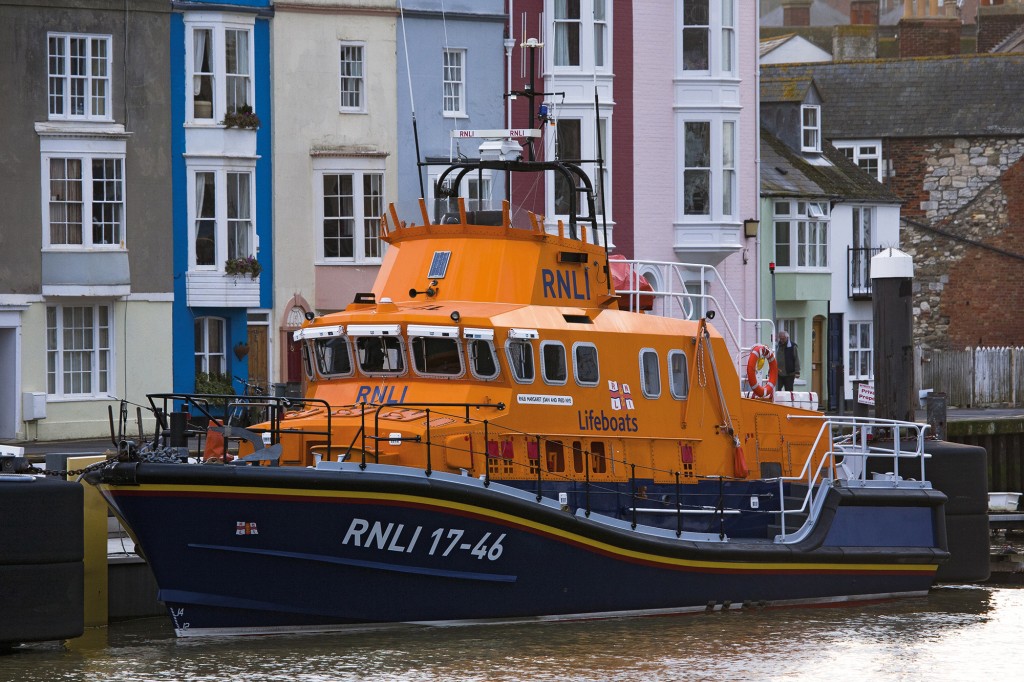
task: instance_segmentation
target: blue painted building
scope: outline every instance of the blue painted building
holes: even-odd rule
[[[415,211],[414,202],[421,196],[411,112],[415,104],[421,158],[433,164],[422,172],[426,197],[432,197],[432,181],[453,156],[477,157],[480,139],[467,139],[451,144],[451,130],[506,128],[504,93],[507,67],[504,39],[507,20],[502,0],[404,0],[402,16],[397,26],[398,60],[397,101],[398,105],[398,199],[403,209]],[[483,208],[499,205],[502,198],[501,179],[485,175],[481,184],[475,177],[461,192],[469,199],[484,198]]]
[[[266,384],[269,364],[268,329],[273,290],[270,27],[273,12],[270,0],[224,0],[220,2],[174,2],[170,33],[173,200],[173,234],[165,241],[173,250],[173,390],[192,391],[199,373],[242,377]]]

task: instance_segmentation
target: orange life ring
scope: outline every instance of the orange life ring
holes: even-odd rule
[[[747,380],[755,397],[762,398],[768,398],[772,396],[778,381],[778,367],[775,355],[771,348],[762,344],[757,344],[751,348],[747,364]],[[760,381],[757,373],[763,369],[766,362],[768,366],[768,376],[764,381]]]

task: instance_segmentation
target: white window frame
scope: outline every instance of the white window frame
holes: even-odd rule
[[[697,23],[694,16],[687,13],[686,5],[689,0],[676,3],[675,21],[678,44],[676,51],[676,71],[678,75],[688,78],[699,77],[735,77],[737,73],[737,41],[736,36],[738,25],[736,0],[708,0],[708,10],[707,23]],[[685,68],[686,31],[704,31],[707,37],[706,68]]]
[[[339,41],[339,58],[338,62],[339,74],[339,113],[367,113],[367,99],[366,76],[367,72],[366,49],[366,43],[361,41]],[[346,50],[358,49],[359,61],[344,59]],[[358,102],[353,104],[345,102],[347,92],[357,92]],[[359,74],[346,73],[346,65],[358,64]],[[355,91],[346,89],[346,81],[350,81],[356,85]]]
[[[256,111],[255,69],[254,48],[255,18],[234,14],[228,15],[215,12],[190,12],[185,15],[186,118],[186,125],[200,125],[221,126],[228,111],[228,82],[230,77],[245,77],[246,104]],[[244,31],[247,36],[247,71],[227,72],[227,31]],[[213,46],[206,46],[212,56],[211,72],[197,72],[195,66],[195,33],[199,30],[209,30]],[[197,117],[195,113],[196,77],[212,77],[212,98],[210,117]]]
[[[550,47],[546,58],[547,66],[555,74],[577,73],[611,73],[614,35],[613,24],[614,4],[613,0],[578,0],[579,17],[559,17],[560,0],[545,0],[545,15],[551,18],[546,27],[547,36],[544,43]],[[574,24],[577,31],[578,64],[572,64],[568,52],[561,50],[560,27],[564,26],[568,32]],[[603,62],[598,64],[596,44],[598,40],[602,41]],[[603,7],[603,18],[597,18],[601,13]]]
[[[842,152],[854,163],[882,183],[884,166],[881,150],[882,146],[880,140],[843,140],[841,141],[832,141],[833,145]],[[870,166],[874,166],[873,171]]]
[[[465,199],[467,211],[472,210],[486,210],[494,208],[496,204],[494,194],[496,184],[494,180],[496,174],[490,169],[483,169],[481,173],[473,171],[464,176],[460,189],[459,195]],[[440,175],[448,166],[438,165],[427,166],[426,198],[428,210],[433,218],[434,205],[435,185]],[[480,199],[478,186],[482,177],[484,191],[483,204],[478,203]],[[455,177],[453,172],[449,177]]]
[[[773,258],[779,271],[830,271],[829,254],[830,210],[828,201],[788,200],[775,200],[773,204],[773,219],[775,250]],[[779,257],[782,243],[778,238],[781,230],[785,230],[788,238],[788,245],[784,248],[789,261],[784,263]]]
[[[116,362],[114,343],[116,338],[113,305],[75,301],[74,303],[54,303],[46,305],[47,394],[50,400],[104,398],[114,395],[115,367]],[[73,354],[87,355],[89,368],[79,367],[77,373],[88,373],[91,391],[71,392],[66,384],[66,373],[77,370],[66,365],[75,365]],[[81,334],[65,328],[64,312],[69,309],[92,310],[92,324],[90,328],[80,327]],[[88,348],[67,349],[64,345],[69,338],[76,343],[87,343],[92,346]],[[106,326],[101,325],[100,316],[101,309],[106,311]],[[50,310],[54,311],[53,326],[50,319]],[[100,389],[103,383],[107,384],[105,390]]]
[[[227,353],[227,340],[228,320],[215,316],[204,316],[195,318],[194,327],[201,326],[203,343],[201,348],[194,348],[194,355],[200,366],[196,371],[211,374],[210,359],[214,357],[220,358],[222,370],[213,374],[230,375]],[[211,348],[210,323],[211,319],[220,323],[220,351]]]
[[[801,152],[821,153],[821,109],[819,105],[801,105],[800,110],[801,138]]]
[[[40,167],[41,175],[41,208],[43,236],[42,244],[44,250],[52,251],[75,250],[126,250],[126,238],[127,182],[125,177],[126,153],[125,139],[67,139],[44,137],[41,141]],[[76,159],[81,161],[81,243],[75,244],[53,243],[51,239],[51,202],[53,198],[50,173],[53,159]],[[120,237],[113,243],[93,242],[93,204],[97,202],[92,168],[93,160],[114,160],[120,164],[120,201],[107,203],[120,206],[117,228]]]
[[[468,53],[465,48],[442,48],[442,113],[445,118],[467,118],[466,88],[466,73]],[[457,57],[458,65],[449,62],[451,57]]]
[[[49,120],[88,121],[113,122],[111,107],[112,71],[112,36],[106,35],[49,32],[47,36],[47,92]],[[84,61],[84,73],[73,75],[70,50],[72,41],[84,41],[85,50]],[[81,113],[72,113],[72,84],[75,80],[83,83],[84,91],[81,95],[83,107]],[[58,40],[64,53],[58,55],[53,54],[52,48]],[[94,53],[99,45],[104,45],[105,56],[96,57]],[[102,102],[102,112],[93,113],[93,107],[96,102]],[[103,91],[98,95],[94,91],[98,89]],[[54,69],[59,64],[60,69]],[[59,83],[59,88],[54,87]]]
[[[379,239],[380,218],[387,205],[387,179],[384,158],[328,157],[314,158],[313,188],[316,246],[316,265],[327,265],[376,264],[382,261],[386,248],[386,243]],[[325,221],[328,217],[325,210],[324,178],[332,175],[351,175],[353,192],[353,216],[344,216],[353,220],[353,251],[351,256],[327,256],[325,246]],[[364,176],[375,175],[380,177],[379,215],[367,215],[365,209]],[[367,230],[377,231],[372,238],[377,249],[377,254],[366,248]]]
[[[231,220],[248,220],[250,224],[248,238],[249,243],[248,256],[258,257],[259,245],[255,205],[255,165],[237,165],[234,160],[222,159],[209,159],[188,165],[187,198],[188,223],[189,229],[188,254],[188,271],[225,272],[225,262],[229,259],[228,244],[230,225]],[[214,263],[199,265],[197,259],[196,241],[197,237],[197,177],[198,173],[214,173],[214,200],[215,240]],[[249,193],[248,218],[229,218],[228,209],[229,175],[242,174],[249,178]],[[243,258],[247,257],[240,252],[235,257]]]
[[[847,326],[847,344],[848,348],[847,363],[847,378],[851,381],[873,381],[873,321],[848,321]],[[859,372],[861,360],[865,355],[867,359],[868,374],[863,374]],[[866,329],[868,346],[864,348],[860,342]]]
[[[579,116],[567,114],[561,117],[559,123],[567,120],[578,121],[580,125],[580,159],[597,159],[597,129],[592,115],[588,116],[581,111]],[[609,224],[613,214],[611,193],[603,191],[600,170],[597,163],[582,163],[581,168],[590,177],[595,193],[595,209],[599,216],[602,212],[602,202],[604,214],[609,217]],[[613,161],[611,157],[612,142],[609,138],[612,127],[611,116],[601,116],[599,120],[605,184],[611,177]],[[568,213],[559,213],[556,206],[556,185],[555,174],[547,174],[546,180],[547,190],[546,199],[548,216],[555,220],[559,219],[568,220]],[[555,158],[558,131],[556,126],[556,135],[546,135],[545,148],[546,158]],[[587,240],[597,244],[602,235],[588,235]],[[585,206],[577,204],[578,215],[585,215]]]
[[[680,161],[679,181],[680,185],[678,211],[681,221],[704,223],[708,221],[723,222],[735,221],[739,208],[738,165],[737,161],[738,147],[737,132],[739,128],[738,119],[731,115],[705,114],[689,116],[679,119],[678,140],[678,157]],[[708,197],[706,213],[687,212],[686,189],[688,172],[708,173]],[[707,165],[696,164],[688,166],[688,161],[702,161],[687,157],[687,124],[707,123],[709,130]]]

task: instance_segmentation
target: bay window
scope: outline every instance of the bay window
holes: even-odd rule
[[[679,53],[679,69],[683,72],[701,72],[718,75],[733,75],[736,69],[736,0],[680,0],[677,17],[681,46]]]
[[[379,262],[383,254],[383,243],[379,238],[380,218],[384,211],[384,165],[374,160],[363,163],[352,160],[325,159],[317,164],[314,189],[317,197],[318,259],[322,264]]]
[[[557,71],[584,73],[594,70],[610,71],[612,50],[610,43],[612,35],[611,26],[613,3],[608,0],[547,0],[545,4],[547,16],[552,16],[552,35],[548,36],[547,42],[552,45],[550,65]]]
[[[191,244],[190,263],[197,269],[224,271],[226,260],[245,259],[256,256],[255,232],[252,189],[253,173],[250,169],[212,168],[192,171],[189,189],[190,205]]]
[[[580,60],[581,17],[580,6],[581,0],[554,0],[554,30],[555,34],[554,49],[554,66],[580,66]]]
[[[124,223],[124,156],[76,156],[44,153],[42,160],[44,195],[44,246],[49,247],[122,247]]]
[[[778,268],[795,268],[822,269],[828,267],[828,248],[829,206],[827,202],[798,201],[775,201],[774,206],[775,248],[775,262]]]

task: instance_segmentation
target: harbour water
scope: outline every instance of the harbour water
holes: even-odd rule
[[[826,680],[830,682],[886,680],[988,680],[1021,679],[1024,669],[1019,646],[1024,637],[1024,587],[967,586],[935,588],[927,597],[854,606],[726,611],[683,616],[574,622],[438,627],[399,626],[382,630],[318,635],[176,640],[167,618],[129,621],[90,631],[86,637],[66,643],[41,643],[21,646],[0,655],[0,681],[23,682],[177,681],[310,682],[357,680],[363,682],[484,681],[715,680]]]

